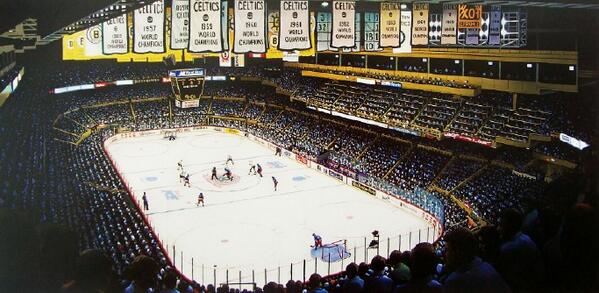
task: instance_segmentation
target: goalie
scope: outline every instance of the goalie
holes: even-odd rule
[[[314,249],[319,249],[317,248],[322,247],[322,240],[321,236],[318,235],[314,233],[312,235],[314,239]]]

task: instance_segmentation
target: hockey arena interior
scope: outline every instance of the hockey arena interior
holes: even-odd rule
[[[599,292],[599,273],[597,141],[599,83],[599,3],[593,0],[505,1],[387,0],[60,0],[0,1],[0,292],[428,292]]]

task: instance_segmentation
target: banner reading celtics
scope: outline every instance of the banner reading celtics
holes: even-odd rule
[[[428,45],[428,27],[429,11],[429,7],[428,3],[413,3],[413,13],[412,36],[412,45]]]
[[[401,12],[400,3],[381,3],[380,10],[380,47],[400,47],[400,18]]]
[[[165,52],[165,45],[164,22],[165,16],[164,1],[160,0],[147,5],[134,11],[134,28],[133,39],[134,45],[132,50],[136,53],[161,53]]]
[[[333,1],[333,8],[331,40],[331,47],[338,48],[352,48],[356,46],[355,41],[355,1]]]
[[[266,43],[266,24],[265,20],[266,8],[266,4],[264,0],[235,0],[234,11],[234,43],[233,47],[234,53],[265,53],[267,48]]]
[[[288,1],[281,1],[280,6],[279,48],[277,49],[286,51],[295,50],[303,50],[311,48],[310,35],[310,18],[308,1],[300,0],[290,0]]]
[[[190,52],[198,53],[203,52],[219,52],[223,51],[221,25],[221,5],[220,0],[190,0],[190,9],[189,46],[188,48]]]
[[[188,47],[189,29],[189,0],[172,0],[171,13],[171,26],[170,45],[171,49],[184,49]]]
[[[128,42],[127,15],[123,14],[105,22],[102,25],[102,48],[103,54],[124,54],[128,52]]]
[[[457,43],[457,6],[454,4],[444,4],[443,7],[442,31],[441,36],[441,45],[453,45]]]

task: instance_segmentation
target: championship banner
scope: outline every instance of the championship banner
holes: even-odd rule
[[[89,28],[85,31],[85,35],[83,40],[80,40],[80,44],[84,49],[84,55],[88,57],[101,56],[102,54],[102,30],[100,25],[96,25]]]
[[[400,20],[401,14],[400,3],[381,3],[380,10],[380,47],[399,47],[401,40]]]
[[[234,9],[234,45],[233,47],[234,53],[246,53],[250,52],[259,53],[265,53],[267,48],[266,41],[266,21],[265,17],[266,11],[266,4],[265,0],[256,0],[252,1],[246,0],[235,0]]]
[[[208,52],[223,52],[221,24],[221,5],[220,0],[190,0],[189,23],[189,52],[197,53]]]
[[[429,11],[429,7],[428,3],[413,3],[413,13],[412,36],[412,45],[428,45],[428,27]]]
[[[163,53],[165,50],[165,39],[164,28],[165,16],[164,1],[160,0],[145,6],[134,11],[133,25],[134,27],[133,40],[134,44],[133,49],[134,53]]]
[[[478,45],[479,43],[479,39],[480,29],[476,28],[468,28],[470,29],[466,29],[466,37],[465,44],[468,45]]]
[[[280,17],[279,40],[279,50],[287,51],[296,50],[305,50],[311,48],[310,31],[310,23],[309,6],[307,0],[291,0],[287,1],[283,0],[280,4]]]
[[[411,53],[411,38],[412,16],[412,12],[409,10],[402,10],[400,17],[401,22],[400,27],[401,36],[400,43],[400,48],[393,48],[393,53]]]
[[[457,42],[457,6],[454,4],[444,4],[443,7],[442,31],[441,36],[441,45],[455,45]]]
[[[500,45],[501,18],[501,7],[497,5],[492,5],[489,14],[489,20],[488,43],[490,45]]]
[[[170,45],[171,49],[177,50],[180,49],[185,49],[188,47],[189,33],[189,0],[172,0],[171,13],[171,24]]]
[[[102,24],[102,51],[104,55],[111,54],[124,54],[128,52],[128,41],[127,16],[128,15],[124,14],[107,21]]]
[[[482,11],[482,5],[478,5],[458,4],[458,29],[473,28],[478,29],[481,27]]]
[[[333,1],[332,29],[331,36],[331,47],[336,48],[354,48],[356,44],[355,43],[355,1]]]

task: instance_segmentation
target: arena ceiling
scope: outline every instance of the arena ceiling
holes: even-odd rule
[[[45,0],[20,0],[16,1],[2,0],[0,4],[0,34],[7,32],[26,19],[37,19],[37,33],[41,38],[41,44],[48,43],[59,39],[64,35],[93,26],[127,11],[131,11],[155,0]],[[489,5],[498,5],[522,7],[560,9],[599,9],[599,2],[595,0],[552,0],[548,1],[508,0],[400,0],[404,3],[421,2],[434,4],[455,3],[465,3]],[[381,2],[386,0],[358,0],[358,2],[372,3]],[[266,0],[270,3],[274,4],[280,0]],[[323,0],[309,0],[320,4]]]

